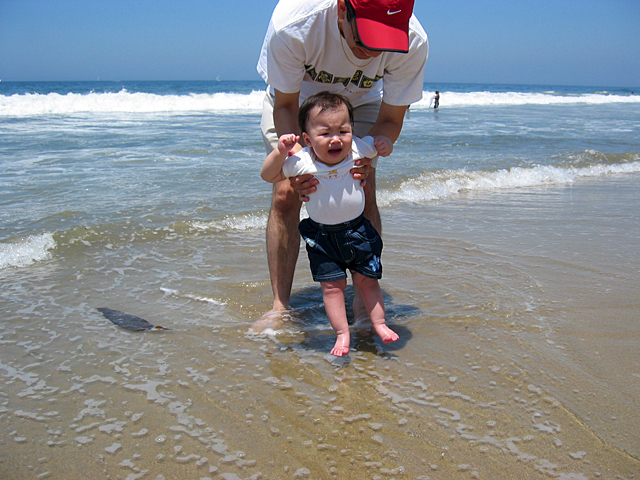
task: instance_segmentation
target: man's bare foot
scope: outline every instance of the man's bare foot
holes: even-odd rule
[[[353,329],[357,331],[359,335],[364,336],[368,336],[371,334],[372,324],[370,319],[368,315],[364,314],[363,316],[355,317],[353,324]]]
[[[388,327],[384,324],[380,325],[374,325],[373,327],[376,333],[381,339],[384,344],[388,344],[397,341],[400,337]]]
[[[337,336],[336,342],[332,350],[331,349],[331,354],[335,356],[340,357],[344,356],[348,354],[350,349],[350,336],[347,332],[347,334],[341,334]]]
[[[273,310],[264,314],[257,320],[253,324],[249,329],[254,333],[260,333],[267,329],[278,330],[282,329],[285,323],[290,317],[290,310]]]

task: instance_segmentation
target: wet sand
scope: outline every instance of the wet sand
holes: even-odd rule
[[[424,205],[400,205],[384,209],[384,287],[390,324],[402,338],[388,347],[375,338],[354,334],[352,354],[341,360],[327,354],[335,338],[323,313],[319,289],[312,283],[303,253],[298,263],[293,317],[286,331],[274,337],[247,335],[252,320],[270,306],[262,232],[239,232],[142,243],[77,245],[29,268],[0,271],[3,319],[0,326],[0,479],[71,479],[85,478],[362,479],[625,479],[640,478],[640,325],[638,321],[640,281],[640,199],[637,194],[637,175],[586,180],[566,187],[473,194]],[[127,332],[100,316],[97,306],[126,311],[173,330],[156,332]]]

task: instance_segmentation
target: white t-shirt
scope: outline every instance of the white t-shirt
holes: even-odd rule
[[[424,68],[428,54],[428,38],[416,17],[411,16],[409,32],[409,54],[384,52],[380,56],[365,60],[355,57],[340,33],[338,26],[338,0],[280,0],[274,10],[264,41],[257,69],[263,78],[271,87],[285,93],[300,92],[300,102],[315,93],[324,90],[345,95],[355,107],[368,103],[379,102],[381,98],[388,104],[398,106],[409,105],[422,99]]]
[[[355,160],[362,158],[370,158],[377,155],[373,137],[368,136],[361,139],[356,137],[353,138],[351,153],[340,163],[333,165],[327,165],[316,159],[310,148],[306,147],[286,159],[282,169],[284,174],[287,178],[305,174],[313,174],[318,181],[317,190],[309,195],[309,201],[305,204],[310,218],[319,223],[329,225],[333,225],[353,220],[363,213],[365,204],[365,194],[359,180],[355,180],[350,172],[354,165]]]

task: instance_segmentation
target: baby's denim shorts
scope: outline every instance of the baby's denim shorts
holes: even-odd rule
[[[359,273],[369,278],[380,279],[382,275],[381,253],[383,246],[382,238],[363,214],[357,218],[344,223],[333,225],[320,224],[308,218],[301,221],[299,225],[299,230],[305,242],[314,281],[321,282],[333,281],[346,278],[346,270]]]

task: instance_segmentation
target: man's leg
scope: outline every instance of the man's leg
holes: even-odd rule
[[[376,199],[376,181],[375,174],[377,163],[377,158],[366,180],[365,191],[365,216],[372,224],[381,236],[381,221]],[[365,136],[373,126],[378,116],[380,106],[377,102],[373,104],[366,104],[355,108],[354,111],[355,124],[354,133],[361,137]]]
[[[274,297],[272,311],[279,311],[288,309],[295,268],[300,246],[300,238],[297,226],[299,222],[301,203],[297,194],[290,184],[289,180],[285,180],[274,185],[271,209],[267,226],[267,233],[266,237],[268,261],[271,283]]]
[[[273,306],[271,311],[265,314],[253,324],[252,329],[256,331],[261,331],[267,328],[280,328],[283,323],[283,315],[279,313],[289,308],[290,297],[294,273],[299,250],[300,239],[297,227],[302,203],[288,180],[277,183],[273,186],[272,203],[267,226],[266,242],[267,246],[267,257],[273,294]],[[278,139],[273,120],[273,98],[266,92],[263,104],[263,111],[261,123],[261,129],[267,155],[277,146]]]
[[[365,189],[365,216],[371,223],[381,236],[382,234],[381,219],[377,205],[376,196],[376,184],[375,173],[376,169],[372,168],[366,181]],[[354,108],[355,124],[354,133],[361,137],[367,135],[377,118],[380,106],[379,104],[367,104]],[[364,320],[366,323],[365,327],[369,328],[369,316],[359,290],[354,284],[354,296],[353,307],[354,323],[359,324]]]
[[[382,233],[381,219],[377,204],[376,195],[376,169],[371,169],[370,174],[368,175],[364,189],[365,193],[365,209],[364,213],[366,218],[370,221],[372,225],[377,231],[380,236]]]

